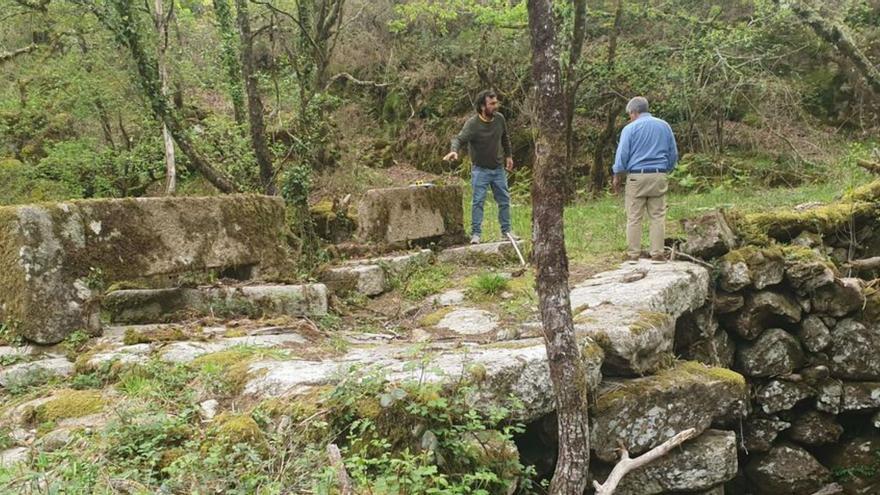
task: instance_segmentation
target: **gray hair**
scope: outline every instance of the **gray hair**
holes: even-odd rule
[[[627,103],[626,107],[626,111],[628,114],[634,112],[638,114],[648,112],[649,108],[647,99],[641,96],[638,96],[633,98]]]

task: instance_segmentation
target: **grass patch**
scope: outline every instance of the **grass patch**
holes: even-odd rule
[[[696,192],[672,192],[667,197],[667,237],[681,234],[680,220],[697,216],[720,207],[735,209],[744,213],[758,213],[777,208],[787,208],[809,202],[830,202],[870,182],[873,177],[856,165],[856,160],[870,150],[867,146],[854,144],[850,150],[845,152],[839,162],[827,165],[820,181],[803,184],[799,187],[764,188],[748,183],[712,183],[703,190]],[[622,257],[626,247],[625,232],[626,221],[622,195],[616,196],[609,193],[595,200],[587,200],[582,197],[577,198],[564,211],[566,250],[571,261],[586,264],[600,263],[610,257]],[[527,201],[514,198],[511,205],[513,231],[527,238],[531,230],[531,206]],[[484,242],[501,240],[496,203],[488,198],[484,206],[483,235]],[[470,224],[471,200],[471,188],[465,184],[464,201],[465,224]],[[647,223],[642,236],[643,244],[648,245]]]
[[[428,296],[438,293],[449,285],[450,277],[454,271],[454,267],[450,265],[441,263],[429,264],[416,264],[411,271],[402,275],[399,281],[395,285],[400,288],[404,297],[410,300],[420,300]]]
[[[496,297],[509,288],[509,279],[501,274],[486,272],[473,277],[469,282],[468,294],[475,298],[488,297]]]

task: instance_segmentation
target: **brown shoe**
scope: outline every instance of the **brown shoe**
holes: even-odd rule
[[[635,255],[627,255],[626,258],[626,262],[630,263],[634,263],[639,261],[640,257],[641,256]]]
[[[652,262],[661,262],[659,263],[665,262],[668,260],[666,254],[664,253],[659,253],[651,255],[651,258]]]

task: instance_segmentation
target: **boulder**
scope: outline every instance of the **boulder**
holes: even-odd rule
[[[451,245],[464,241],[462,187],[455,185],[449,186],[401,187],[368,190],[357,206],[357,221],[358,225],[355,238],[361,242],[391,247],[400,247],[415,243],[436,242],[443,245]]]
[[[764,418],[751,416],[743,423],[743,433],[742,446],[747,453],[767,452],[771,449],[779,433],[790,427],[792,423],[782,421],[775,417]]]
[[[413,367],[412,347],[408,345],[388,345],[370,348],[354,348],[342,356],[331,360],[314,361],[297,359],[282,361],[257,361],[249,366],[249,377],[243,392],[245,396],[256,398],[291,396],[307,393],[314,387],[336,384],[355,365],[364,371],[381,370],[392,383],[410,380],[438,383],[458,383],[464,373],[473,378],[477,384],[473,391],[472,403],[481,409],[508,404],[511,396],[522,404],[522,408],[512,410],[512,416],[517,420],[528,423],[551,413],[555,408],[555,397],[550,378],[545,345],[542,339],[533,338],[487,345],[468,343],[450,345],[434,344],[433,351],[420,366]],[[595,390],[601,378],[602,349],[588,338],[581,338],[582,354],[588,391]]]
[[[795,337],[781,329],[768,329],[755,341],[741,346],[737,353],[737,366],[744,374],[754,377],[764,377],[789,374],[803,365],[804,355],[799,343]]]
[[[763,332],[765,328],[782,324],[791,324],[800,321],[802,314],[802,310],[795,298],[787,294],[767,291],[760,291],[746,296],[744,305],[739,311],[722,317],[721,322],[724,327],[730,331],[735,333],[748,340],[754,339]]]
[[[798,417],[793,423],[791,428],[786,432],[788,437],[792,440],[800,444],[807,446],[817,446],[826,444],[835,443],[843,432],[843,427],[837,423],[835,416],[830,414],[816,411],[810,411]]]
[[[723,212],[715,211],[701,217],[692,219],[685,219],[681,222],[686,238],[686,242],[682,248],[684,252],[693,256],[705,259],[711,259],[723,255],[735,247],[737,238],[728,224]]]
[[[15,387],[40,385],[55,377],[67,377],[73,374],[74,370],[74,365],[70,361],[62,357],[58,357],[17,364],[4,368],[0,368],[0,387],[9,388]]]
[[[784,270],[784,261],[782,251],[777,248],[757,248],[753,246],[747,246],[731,252],[722,257],[719,266],[719,285],[724,291],[734,292],[751,285],[760,290],[768,286],[778,284],[783,280]]]
[[[771,414],[791,409],[798,402],[814,395],[812,388],[800,382],[792,382],[781,380],[772,380],[758,389],[755,399],[765,413]]]
[[[342,295],[353,292],[368,296],[380,295],[388,289],[385,270],[379,265],[353,265],[331,268],[320,273],[319,279],[334,293]]]
[[[453,263],[465,265],[497,265],[512,262],[519,262],[518,256],[510,241],[500,241],[498,242],[489,242],[478,244],[446,248],[439,252],[437,256],[438,261],[448,263]],[[517,246],[523,256],[526,256],[524,241],[517,241]]]
[[[842,382],[841,387],[842,392],[840,402],[840,411],[856,411],[880,408],[880,382]]]
[[[820,464],[810,453],[799,447],[788,444],[780,444],[775,446],[767,453],[751,458],[745,469],[746,474],[755,493],[759,495],[807,495],[812,494],[823,486],[830,473],[827,469]]]
[[[830,365],[832,375],[839,378],[855,380],[880,380],[880,352],[876,352],[880,347],[880,325],[867,326],[850,318],[838,322],[831,334]]]
[[[813,353],[821,352],[831,344],[831,333],[826,324],[818,317],[811,315],[804,319],[797,334],[798,337],[806,350]]]
[[[597,394],[596,404],[591,413],[591,445],[598,459],[608,462],[616,461],[618,444],[622,443],[634,455],[640,454],[658,445],[679,432],[689,428],[695,428],[700,432],[706,429],[716,419],[734,416],[741,417],[745,415],[748,400],[746,383],[741,375],[726,369],[708,367],[700,363],[682,362],[674,367],[646,377],[626,380],[607,379],[603,381]]]
[[[27,339],[40,344],[55,344],[77,329],[100,329],[97,300],[102,288],[119,281],[158,280],[177,274],[230,270],[244,278],[275,279],[287,277],[291,271],[291,257],[287,245],[287,230],[283,202],[280,198],[251,195],[224,195],[212,197],[178,197],[87,200],[48,204],[0,207],[0,287],[0,320],[17,323],[17,330]]]
[[[800,294],[809,294],[818,288],[834,283],[836,273],[831,263],[817,252],[807,248],[787,248],[785,262],[785,280]]]
[[[744,297],[740,294],[729,293],[720,290],[715,292],[713,297],[714,311],[717,314],[726,314],[731,313],[741,308],[744,304]]]
[[[674,335],[674,318],[666,314],[643,310],[635,310],[623,311],[618,307],[606,305],[593,309],[587,309],[576,316],[575,323],[575,330],[578,335],[586,335],[596,342],[604,351],[603,373],[607,376],[637,376],[652,373],[667,365],[671,358]]]
[[[707,430],[703,434],[675,449],[665,456],[643,467],[630,472],[623,479],[614,493],[618,495],[653,495],[673,491],[684,491],[691,492],[710,489],[734,477],[737,471],[737,461],[736,440],[733,432],[714,430]]]
[[[817,289],[813,294],[812,299],[813,311],[819,313],[825,313],[835,317],[843,317],[861,308],[865,300],[862,290],[861,281],[855,278],[844,278],[842,279],[837,279],[831,284],[825,285]]]
[[[609,305],[664,313],[676,318],[688,310],[694,310],[704,305],[709,292],[709,273],[704,267],[692,263],[675,261],[656,265],[648,260],[642,260],[637,263],[625,265],[615,270],[601,273],[574,286],[571,291],[570,296],[573,312],[578,313],[587,308],[595,308],[601,305]]]

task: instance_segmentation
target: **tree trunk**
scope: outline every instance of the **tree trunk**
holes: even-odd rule
[[[214,9],[219,26],[222,48],[222,58],[226,71],[227,83],[233,107],[233,113],[236,123],[243,126],[246,122],[244,96],[241,81],[241,68],[237,53],[236,36],[233,26],[231,9],[228,0],[213,0]]]
[[[589,433],[586,378],[580,351],[575,336],[571,313],[568,280],[568,261],[565,249],[563,217],[565,186],[570,170],[566,157],[566,106],[559,63],[559,51],[552,0],[527,0],[532,54],[532,75],[536,86],[538,135],[535,145],[534,181],[532,189],[534,257],[536,268],[536,284],[552,383],[555,391],[559,438],[559,454],[549,493],[556,495],[580,495],[586,487],[589,459]]]
[[[830,43],[842,54],[852,62],[865,79],[875,95],[880,96],[880,71],[875,66],[854,44],[847,34],[838,26],[821,17],[817,12],[805,3],[797,1],[793,1],[788,4],[792,10],[802,22],[808,26],[821,38]]]
[[[242,74],[244,78],[247,98],[248,116],[252,145],[259,168],[261,184],[265,193],[271,195],[275,195],[274,176],[272,161],[267,144],[263,114],[263,107],[259,92],[258,81],[255,69],[253,53],[253,41],[250,26],[247,0],[236,0],[237,15],[241,47],[241,60]]]
[[[111,30],[118,42],[129,49],[138,73],[138,82],[155,116],[166,125],[174,140],[189,160],[190,166],[221,191],[227,193],[237,192],[237,188],[230,180],[213,168],[195,148],[180,123],[169,108],[167,102],[161,95],[161,85],[158,79],[158,71],[156,66],[147,54],[137,30],[137,24],[132,2],[125,0],[111,0],[111,4],[116,14],[117,19],[109,19],[102,10],[96,9],[92,4],[92,10],[103,24]]]
[[[598,196],[605,188],[607,180],[607,172],[608,166],[605,159],[608,155],[606,152],[615,135],[617,115],[622,107],[616,102],[616,96],[611,95],[606,104],[607,111],[605,127],[598,140],[594,154],[593,166],[590,172],[590,191],[592,196]],[[613,28],[609,37],[609,45],[607,63],[608,72],[612,82],[615,66],[617,41],[622,17],[623,1],[617,0]]]
[[[167,101],[168,89],[168,77],[167,64],[165,59],[165,55],[168,45],[168,38],[167,21],[164,11],[164,0],[154,0],[155,12],[155,22],[159,39],[157,46],[157,63],[159,76],[161,97]],[[174,194],[176,187],[176,167],[174,142],[167,125],[163,121],[162,128],[166,169],[166,177],[165,192],[168,196]]]

